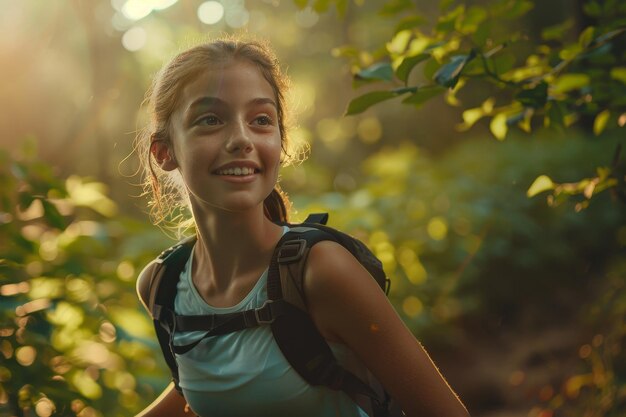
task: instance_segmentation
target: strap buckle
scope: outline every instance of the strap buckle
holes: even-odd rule
[[[272,314],[272,310],[271,305],[275,300],[266,300],[260,308],[254,310],[254,313],[257,323],[262,325],[269,324],[273,323],[276,318],[274,314]]]
[[[172,329],[174,329],[176,324],[176,320],[174,312],[168,308],[157,304],[156,303],[153,307],[152,315],[154,320],[160,324],[163,328],[169,332],[173,332]]]
[[[307,244],[306,240],[302,239],[295,239],[293,240],[289,240],[283,243],[279,250],[277,257],[277,261],[282,264],[286,263],[290,263],[298,261],[303,255],[306,248]]]

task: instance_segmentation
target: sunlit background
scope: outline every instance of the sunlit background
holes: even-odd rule
[[[309,212],[330,211],[332,224],[363,239],[383,262],[392,280],[391,299],[402,318],[425,346],[474,415],[494,417],[619,416],[626,412],[625,370],[621,345],[626,298],[624,292],[626,229],[623,205],[605,193],[596,197],[585,211],[571,204],[549,207],[544,196],[528,198],[526,192],[538,174],[547,174],[565,183],[593,175],[595,167],[608,165],[624,131],[594,137],[583,126],[560,131],[539,128],[531,135],[515,131],[503,143],[494,139],[486,122],[464,130],[464,113],[446,97],[437,97],[418,109],[391,100],[353,116],[344,116],[350,100],[361,93],[353,88],[354,59],[366,66],[377,61],[398,22],[378,11],[403,1],[350,1],[344,15],[333,6],[319,12],[297,0],[59,0],[0,0],[0,202],[0,416],[26,415],[131,416],[151,401],[169,381],[150,322],[135,298],[134,281],[141,268],[173,240],[149,222],[145,199],[141,197],[133,140],[147,120],[141,105],[153,74],[173,55],[204,40],[231,33],[270,40],[293,84],[288,94],[292,141],[311,145],[307,162],[284,169],[281,181],[294,203],[293,219],[303,219]],[[585,24],[578,0],[537,3],[528,15],[499,29],[539,33],[544,28],[570,20],[572,29]],[[425,19],[435,21],[441,12],[435,1],[418,5]],[[476,90],[459,99],[465,107],[482,106]],[[490,1],[471,1],[468,5],[488,5]]]

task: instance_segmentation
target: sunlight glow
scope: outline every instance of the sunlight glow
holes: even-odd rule
[[[179,0],[152,0],[152,8],[155,10],[163,10],[168,8],[174,5]]]
[[[56,409],[54,403],[48,398],[44,397],[37,401],[35,408],[35,411],[38,417],[49,417],[54,413]]]
[[[34,361],[37,355],[37,352],[34,347],[30,346],[25,346],[17,349],[16,352],[16,359],[20,365],[25,366],[30,366]]]
[[[436,216],[431,219],[428,223],[427,227],[427,231],[430,237],[435,240],[441,240],[445,238],[448,230],[448,226],[446,221],[443,217]]]
[[[175,4],[178,0],[127,0],[121,8],[121,11],[126,18],[137,21],[149,15],[154,10],[163,10],[170,7]]]
[[[305,28],[310,28],[314,26],[319,20],[319,16],[310,6],[300,11],[296,12],[295,18],[296,22],[300,27]]]
[[[139,27],[133,27],[124,33],[122,37],[122,44],[126,50],[133,52],[141,49],[145,46],[147,39],[147,33],[143,28]]]
[[[243,8],[237,8],[227,12],[225,20],[229,27],[237,29],[244,26],[248,23],[250,16],[249,12]]]
[[[216,24],[223,18],[224,14],[224,8],[222,4],[216,1],[206,1],[199,6],[197,12],[198,17],[200,21],[206,24]]]
[[[409,296],[404,299],[402,307],[406,315],[410,317],[415,317],[421,313],[423,309],[423,305],[421,301],[417,297],[413,296]]]
[[[369,117],[359,121],[357,128],[357,133],[359,137],[364,143],[368,144],[372,144],[377,142],[381,139],[382,135],[382,126],[378,118],[374,117]]]
[[[121,10],[124,16],[129,19],[134,20],[139,20],[149,15],[152,11],[152,7],[150,3],[145,1],[137,0],[128,0],[124,5]]]

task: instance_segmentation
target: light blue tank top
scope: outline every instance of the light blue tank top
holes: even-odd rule
[[[179,382],[190,408],[201,417],[274,417],[281,416],[304,417],[367,417],[366,413],[355,404],[345,393],[324,387],[312,386],[305,382],[288,363],[274,339],[269,326],[260,326],[223,335],[206,338],[190,351],[176,357],[179,369]],[[210,306],[203,300],[191,280],[192,254],[181,274],[175,301],[176,314],[187,315],[223,314],[260,307],[267,298],[266,286],[267,280],[267,269],[262,275],[254,287],[241,302],[232,307],[218,308]],[[345,345],[329,342],[330,347],[341,364],[363,379],[367,379],[367,370]],[[176,332],[174,342],[178,345],[188,344],[203,336],[204,332]]]

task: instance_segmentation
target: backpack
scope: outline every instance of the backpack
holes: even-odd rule
[[[268,270],[267,288],[268,300],[259,308],[234,313],[193,316],[182,316],[174,313],[174,300],[181,273],[191,253],[196,237],[190,237],[165,250],[152,262],[156,265],[150,278],[148,308],[152,316],[158,340],[166,362],[171,372],[176,389],[180,392],[178,372],[175,355],[186,353],[207,337],[223,334],[261,325],[269,325],[280,350],[294,370],[306,381],[312,385],[322,385],[344,392],[372,417],[403,416],[402,412],[374,377],[368,384],[339,365],[330,348],[315,326],[306,309],[303,290],[303,283],[306,260],[313,245],[324,240],[336,241],[350,251],[368,271],[384,291],[388,293],[390,282],[383,271],[381,261],[359,240],[325,225],[328,219],[327,213],[309,215],[302,224],[286,224],[290,229],[281,238],[275,248]],[[174,345],[173,336],[176,331],[205,331],[206,335],[191,344],[180,346]]]

